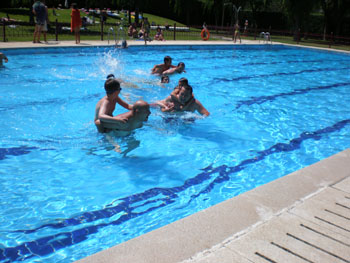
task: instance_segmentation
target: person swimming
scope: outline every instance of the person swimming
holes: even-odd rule
[[[148,103],[142,100],[137,100],[134,104],[131,111],[115,116],[124,121],[110,121],[110,119],[103,119],[103,118],[100,120],[103,127],[110,130],[125,131],[131,131],[135,129],[140,128],[143,126],[143,122],[149,121],[148,120],[148,118],[151,113],[150,111],[150,107]]]
[[[209,116],[210,114],[201,103],[201,102],[194,97],[192,87],[188,84],[188,80],[185,78],[179,79],[179,84],[168,97],[163,100],[158,101],[152,105],[156,106],[160,106],[162,112],[179,112],[188,111],[192,112],[197,111],[202,115]]]
[[[164,56],[164,63],[162,64],[158,64],[153,67],[151,71],[151,74],[156,74],[160,75],[165,71],[171,68],[177,68],[173,65],[172,64],[172,58],[170,56],[166,56],[165,58]]]
[[[4,60],[6,64],[8,61],[8,57],[7,59],[6,55],[1,52],[0,53],[0,66],[4,65],[3,64],[3,60]]]
[[[175,68],[171,68],[167,70],[162,73],[164,75],[170,75],[176,73],[181,74],[182,72],[186,72],[185,69],[185,64],[182,62],[180,62]]]
[[[115,78],[113,74],[109,74],[105,82],[104,87],[106,92],[106,96],[101,99],[96,105],[94,122],[99,132],[109,132],[101,121],[109,122],[114,123],[124,122],[128,121],[122,116],[117,116],[119,115],[113,117],[113,113],[115,109],[117,103],[126,109],[132,110],[134,106],[127,103],[119,97],[120,92],[122,88],[120,86],[120,82]]]
[[[170,81],[170,80],[169,76],[163,75],[161,77],[161,83],[169,83]]]

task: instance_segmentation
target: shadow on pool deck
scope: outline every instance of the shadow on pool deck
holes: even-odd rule
[[[81,260],[80,263],[97,262],[222,262],[235,262],[239,263],[252,262],[350,262],[350,148],[326,159],[262,186],[163,227]]]

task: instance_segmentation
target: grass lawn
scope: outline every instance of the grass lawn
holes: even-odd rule
[[[48,11],[49,17],[49,21],[54,22],[57,18],[58,22],[70,23],[70,19],[71,9],[61,9],[59,10],[55,9],[56,15],[56,17],[53,13],[53,11],[50,7]],[[143,16],[148,18],[148,19],[151,24],[153,22],[157,25],[164,25],[167,23],[171,26],[175,24],[176,22],[176,26],[183,27],[187,25],[185,25],[173,20],[161,17],[146,13],[144,13]],[[4,17],[5,18],[6,18],[8,14],[11,19],[14,19],[18,21],[29,22],[29,15],[22,15],[16,14],[9,12],[7,13],[2,10],[0,8],[0,18]],[[116,23],[121,21],[122,20],[116,18],[110,17],[109,18],[108,16],[107,23]],[[92,17],[91,15],[89,16],[85,13],[86,12],[81,11],[81,17],[85,16]],[[128,21],[127,15],[123,14],[122,13],[122,17],[126,20],[124,21]],[[26,8],[28,9],[21,9],[27,11],[30,9]],[[132,17],[132,22],[134,22],[134,20]],[[98,21],[98,18],[95,19]]]
[[[7,41],[32,41],[34,26],[18,26],[6,27],[6,37]],[[56,18],[59,23],[70,23],[70,9],[65,9],[55,10],[56,16],[51,8],[48,11],[51,29],[48,33],[48,40],[55,40],[55,24]],[[0,8],[0,18],[9,16],[10,18],[18,21],[29,22],[29,8],[23,9],[18,8],[16,9],[7,9],[8,12],[4,12],[4,10]],[[85,32],[81,31],[81,40],[101,40],[100,32],[101,28],[99,21],[99,17],[95,17],[95,25],[88,27],[88,31]],[[124,30],[127,30],[126,25],[128,18],[126,14],[120,14],[123,20],[111,17],[108,17],[107,22],[109,24],[104,26],[104,40],[108,40],[108,31],[111,27],[118,28],[120,24],[124,24]],[[148,18],[149,22],[158,25],[166,25],[173,26],[175,22],[177,27],[185,27],[185,25],[173,20],[146,13],[142,15]],[[200,29],[191,28],[191,32],[176,32],[176,40],[201,40],[200,33]],[[308,39],[300,41],[299,45],[311,46],[329,48],[329,41]],[[272,40],[278,42],[290,44],[296,44],[296,43],[291,36],[278,36],[272,35]],[[74,40],[74,35],[69,31],[67,30],[59,34],[58,40]],[[349,51],[350,50],[350,46],[348,45],[337,44],[331,43],[331,48]],[[174,40],[174,31],[164,31],[164,36],[166,40]],[[223,37],[214,33],[216,32],[211,32],[210,40],[219,40]],[[92,19],[92,15],[87,15],[85,12],[81,11],[81,17],[87,16]],[[155,36],[155,30],[151,30],[151,37]],[[0,41],[4,40],[1,29],[0,37]],[[254,37],[242,37],[242,39],[254,39]],[[131,22],[135,22],[133,18]],[[110,37],[112,41],[114,37]]]

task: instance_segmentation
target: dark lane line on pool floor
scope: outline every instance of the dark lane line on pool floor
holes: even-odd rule
[[[213,80],[230,82],[232,81],[236,81],[248,79],[259,78],[271,77],[276,76],[283,76],[296,75],[305,73],[309,73],[327,71],[335,71],[346,70],[350,69],[350,67],[345,67],[347,68],[327,68],[313,69],[309,69],[296,72],[287,72],[289,73],[284,72],[280,72],[269,74],[254,75],[248,76],[244,76],[233,78],[214,78]]]
[[[237,109],[244,105],[261,104],[268,101],[272,101],[279,97],[290,96],[298,95],[307,93],[310,92],[308,91],[329,89],[342,86],[349,86],[350,82],[348,83],[338,83],[330,85],[314,87],[311,87],[303,89],[296,89],[290,92],[281,93],[273,95],[267,96],[252,97],[251,99],[238,101],[237,105],[236,105],[235,109]]]
[[[320,140],[323,136],[340,130],[350,124],[350,119],[346,119],[338,122],[331,126],[311,132],[303,132],[300,136],[289,141],[289,143],[278,143],[263,151],[257,152],[257,156],[243,161],[238,165],[230,167],[226,165],[222,165],[215,168],[211,165],[203,169],[203,172],[194,177],[189,179],[181,186],[169,188],[153,188],[141,193],[136,194],[114,201],[119,203],[114,206],[90,212],[85,212],[72,218],[69,218],[58,223],[46,224],[34,229],[12,231],[9,233],[16,233],[21,232],[27,234],[34,233],[43,228],[49,228],[58,229],[70,226],[75,226],[114,216],[121,212],[120,218],[108,223],[101,223],[90,226],[83,226],[79,229],[68,232],[64,232],[40,238],[33,241],[24,242],[18,246],[10,247],[0,248],[0,260],[7,260],[11,261],[20,260],[36,256],[45,256],[58,250],[81,242],[87,239],[89,235],[96,233],[102,228],[112,225],[119,225],[127,221],[148,213],[152,211],[168,205],[176,201],[177,194],[189,188],[202,183],[214,177],[212,182],[197,194],[191,196],[190,202],[202,194],[210,192],[216,185],[229,180],[229,175],[245,169],[249,165],[262,161],[268,156],[276,153],[293,151],[299,148],[304,141],[309,139]],[[136,209],[156,202],[156,205],[141,212],[135,212]],[[160,195],[165,197],[150,200],[146,200]],[[134,205],[141,201],[145,202],[138,205]],[[218,173],[218,176],[213,176]]]
[[[197,194],[192,196],[194,199],[204,193],[210,192],[214,187],[215,185],[223,182],[229,180],[229,174],[236,173],[244,169],[248,164],[252,164],[261,161],[266,157],[273,154],[283,152],[288,152],[293,151],[300,148],[301,144],[306,140],[311,139],[316,140],[316,141],[321,139],[323,135],[332,133],[340,130],[346,126],[346,125],[350,125],[350,119],[340,121],[333,125],[313,132],[303,132],[300,136],[289,141],[289,143],[278,143],[267,149],[262,151],[258,152],[256,157],[242,161],[241,163],[236,166],[232,167],[227,167],[227,169],[221,171],[221,174],[214,179],[206,188]]]
[[[38,147],[20,146],[16,147],[6,148],[0,148],[0,160],[3,160],[7,158],[7,156],[18,156],[28,154],[33,150],[35,150],[39,149]]]
[[[242,66],[246,66],[263,65],[279,64],[283,64],[300,63],[317,63],[321,62],[324,63],[324,60],[292,60],[288,61],[281,61],[263,62],[256,62],[246,63],[242,64]],[[335,62],[343,62],[350,63],[350,61],[346,60],[332,60],[333,64]]]

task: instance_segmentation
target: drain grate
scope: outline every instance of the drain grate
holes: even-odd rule
[[[324,219],[317,216],[314,216],[314,218],[326,223],[340,229],[345,231],[350,232],[350,230],[347,229],[343,227],[329,221]]]
[[[287,236],[291,237],[301,242],[302,242],[307,245],[319,250],[332,256],[338,259],[347,263],[350,263],[350,261],[347,260],[335,254],[320,247],[307,241],[300,238],[296,236],[289,233],[287,233]]]
[[[307,262],[314,263],[314,262],[302,256],[295,252],[274,242],[271,242],[271,244],[291,254]]]
[[[347,220],[350,220],[350,218],[335,212],[327,209],[323,210],[325,211],[334,215],[335,215],[339,217],[341,217]]]
[[[303,224],[300,224],[300,226],[308,230],[313,231],[313,232],[323,236],[324,237],[328,238],[339,243],[344,245],[348,247],[350,247],[350,245],[344,242],[324,233],[318,231],[310,227]]]
[[[255,252],[256,255],[260,257],[269,262],[274,263],[279,263],[275,261],[264,255],[259,253],[260,252]]]

